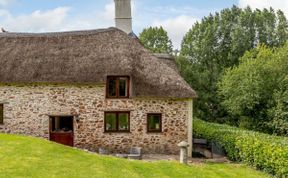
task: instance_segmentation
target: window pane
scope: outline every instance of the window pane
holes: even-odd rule
[[[0,124],[3,124],[4,119],[4,115],[3,108],[4,110],[3,105],[3,104],[0,104]]]
[[[127,85],[127,80],[128,82],[127,78],[121,77],[123,78],[119,78],[119,96],[122,97],[126,97],[128,95],[127,90],[128,92],[127,88],[128,86]]]
[[[58,117],[51,117],[52,121],[52,129],[51,127],[52,131],[59,131],[60,130],[59,127],[59,121]]]
[[[107,131],[116,130],[117,126],[116,128],[116,113],[106,113],[105,122],[106,122],[106,126],[105,126]]]
[[[124,130],[129,130],[129,114],[127,113],[119,113],[118,117],[119,121],[119,130],[123,131]]]
[[[153,115],[148,115],[148,129],[153,131],[154,130],[160,130],[161,128],[160,129],[161,123],[161,115],[157,114],[157,115],[155,114]]]
[[[116,96],[116,78],[109,78],[108,81],[108,96]]]
[[[73,131],[73,116],[61,117],[63,116],[54,116],[56,117],[51,117],[52,122],[51,129],[54,132],[68,132]]]
[[[61,130],[66,132],[71,131],[73,131],[73,116],[69,116],[71,117],[59,117],[60,123],[59,122],[60,128]]]

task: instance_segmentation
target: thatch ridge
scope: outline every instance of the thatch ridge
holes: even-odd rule
[[[166,59],[160,59],[152,54],[141,45],[137,39],[129,37],[127,34],[115,28],[110,28],[106,29],[66,32],[41,33],[37,34],[31,33],[4,33],[0,34],[0,83],[84,83],[97,83],[101,84],[105,83],[106,75],[129,75],[132,79],[132,97],[148,97],[191,98],[196,96],[195,92],[182,78],[174,67],[167,63]]]
[[[0,33],[0,37],[47,37],[72,36],[87,35],[92,34],[90,35],[97,33],[107,32],[116,30],[117,29],[113,27],[109,27],[111,28],[99,29],[83,30],[75,31],[71,31],[53,32],[38,33],[20,32],[16,32],[18,33],[12,32],[6,32]]]

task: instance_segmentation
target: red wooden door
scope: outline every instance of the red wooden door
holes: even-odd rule
[[[50,141],[52,141],[65,145],[74,147],[73,146],[74,135],[73,132],[73,116],[50,116],[50,122],[49,126],[50,134]]]
[[[73,147],[73,134],[72,132],[68,133],[52,133],[54,132],[50,133],[50,140],[55,142],[61,144]]]

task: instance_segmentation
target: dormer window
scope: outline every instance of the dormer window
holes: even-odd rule
[[[129,81],[130,81],[129,77],[125,76],[109,76],[107,77],[106,90],[106,97],[109,98],[129,98]]]

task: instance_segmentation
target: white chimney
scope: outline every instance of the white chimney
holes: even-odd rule
[[[132,32],[132,25],[131,8],[131,0],[114,0],[115,2],[115,18],[116,28],[117,28],[129,34]]]

